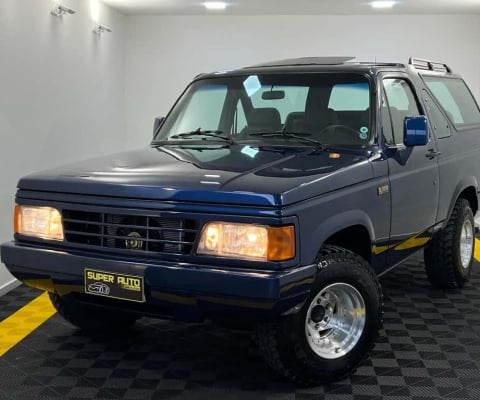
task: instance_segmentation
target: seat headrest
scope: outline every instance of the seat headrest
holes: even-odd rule
[[[303,130],[303,126],[305,119],[305,112],[291,112],[286,116],[284,127],[285,131],[290,132],[301,131]]]
[[[252,110],[252,112],[249,125],[257,127],[267,128],[276,131],[281,129],[281,118],[279,112],[276,108],[257,108]]]

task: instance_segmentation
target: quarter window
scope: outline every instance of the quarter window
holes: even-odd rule
[[[435,133],[435,135],[438,139],[445,138],[450,136],[450,128],[449,123],[433,100],[431,96],[423,89],[423,98],[426,110],[430,118],[431,125]]]

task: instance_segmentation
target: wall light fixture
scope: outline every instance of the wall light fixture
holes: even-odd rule
[[[93,29],[93,33],[100,36],[102,33],[107,32],[112,32],[112,30],[110,27],[96,23],[95,24],[95,28]]]
[[[73,9],[60,4],[56,3],[51,11],[52,16],[61,17],[66,14],[70,14],[72,15],[76,13],[76,10]]]

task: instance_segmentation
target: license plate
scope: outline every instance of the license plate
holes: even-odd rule
[[[100,296],[136,302],[145,302],[144,287],[144,279],[142,276],[138,276],[114,273],[90,269],[85,269],[84,275],[85,289],[85,293]]]

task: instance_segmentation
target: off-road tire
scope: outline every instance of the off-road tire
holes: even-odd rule
[[[67,321],[73,325],[90,334],[97,335],[101,335],[107,333],[111,334],[116,332],[120,333],[123,330],[130,328],[138,318],[132,315],[121,313],[116,313],[104,310],[79,303],[74,300],[67,297],[63,297],[55,293],[49,292],[49,296],[52,303],[57,312]]]
[[[363,258],[343,248],[332,246],[323,246],[316,259],[317,271],[310,295],[297,313],[283,317],[277,321],[259,324],[254,331],[255,341],[268,364],[283,377],[302,386],[308,386],[317,385],[339,380],[353,373],[361,362],[367,358],[374,345],[383,321],[383,296],[381,287],[375,273]],[[307,341],[305,330],[306,314],[311,303],[319,292],[328,286],[335,283],[343,283],[353,286],[361,295],[365,303],[365,324],[359,340],[353,348],[342,357],[333,359],[322,358],[312,350]]]
[[[474,232],[475,225],[473,213],[471,209],[470,204],[466,199],[459,198],[445,227],[433,237],[429,244],[424,248],[424,256],[425,268],[427,276],[432,285],[437,288],[446,289],[460,288],[464,286],[470,275],[473,263],[473,256],[475,248],[475,239],[473,239],[473,248],[471,260],[467,268],[462,267],[460,252],[460,239],[464,222],[469,219]]]

